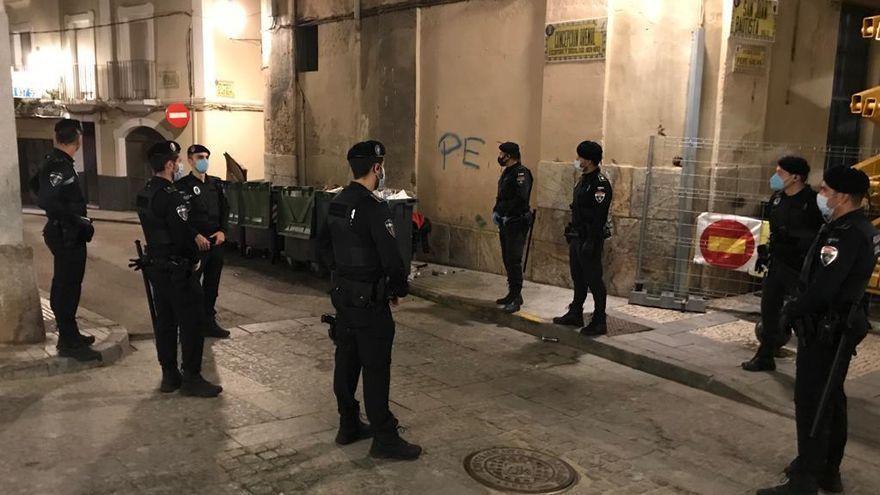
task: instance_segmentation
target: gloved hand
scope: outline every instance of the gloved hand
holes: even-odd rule
[[[502,224],[502,218],[497,212],[493,212],[492,219],[492,220],[495,225],[500,227]]]
[[[787,332],[792,328],[793,320],[792,322],[793,304],[793,300],[789,299],[784,304],[780,312],[779,327],[782,332]]]
[[[766,271],[769,265],[770,260],[769,245],[763,244],[759,245],[757,249],[758,255],[755,265],[755,272],[760,274]]]
[[[129,268],[133,268],[136,272],[137,271],[144,269],[152,264],[148,259],[144,258],[129,259]]]
[[[591,240],[586,240],[581,243],[580,252],[581,256],[586,257],[592,257],[595,253],[596,247],[595,243]]]

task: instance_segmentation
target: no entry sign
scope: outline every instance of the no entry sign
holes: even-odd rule
[[[756,219],[732,215],[725,215],[709,213],[702,213],[697,220],[697,244],[694,262],[713,266],[724,269],[742,271],[748,271],[753,267],[756,256],[756,248],[761,232],[762,222]]]
[[[168,106],[165,113],[165,117],[171,126],[178,128],[183,128],[189,123],[191,116],[189,109],[183,103],[173,103]]]

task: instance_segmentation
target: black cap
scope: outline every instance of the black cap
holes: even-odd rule
[[[206,153],[210,157],[211,153],[209,149],[204,146],[200,144],[194,144],[189,146],[187,150],[187,155],[190,156],[199,153]]]
[[[518,159],[521,157],[520,152],[520,148],[518,144],[513,142],[505,142],[498,146],[500,151]]]
[[[576,152],[579,157],[590,161],[597,165],[601,163],[603,155],[603,151],[601,145],[592,141],[583,141],[576,147]]]
[[[163,161],[170,160],[180,153],[181,147],[176,141],[162,141],[153,145],[148,149],[147,154],[148,157],[151,161],[156,160],[164,159]]]
[[[827,186],[839,193],[864,195],[868,193],[870,182],[868,177],[863,171],[843,166],[836,166],[826,170],[823,178]]]
[[[351,147],[347,154],[347,159],[350,160],[360,158],[369,158],[384,159],[386,151],[384,146],[381,142],[373,140],[369,140],[367,141],[360,142]]]
[[[791,174],[807,177],[811,171],[807,161],[803,157],[790,155],[780,158],[777,163],[779,167]]]
[[[82,132],[82,125],[80,121],[75,119],[69,119],[61,119],[55,124],[54,128],[54,132],[57,133],[71,130],[75,130],[81,134]]]

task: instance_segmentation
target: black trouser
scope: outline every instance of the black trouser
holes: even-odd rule
[[[799,274],[795,269],[788,266],[778,259],[771,260],[769,271],[763,280],[761,303],[761,342],[756,356],[762,358],[773,358],[777,349],[786,343],[790,335],[790,329],[782,329],[779,325],[781,310],[786,296],[793,295],[797,288]]]
[[[367,417],[377,438],[381,439],[396,435],[397,421],[389,409],[390,371],[392,348],[395,331],[395,326],[390,309],[386,303],[382,308],[377,309],[368,322],[359,317],[360,322],[356,328],[345,324],[346,319],[342,312],[338,313],[334,376],[334,392],[336,396],[342,428],[353,428],[358,418],[359,404],[355,398],[358,382],[359,374],[363,373],[363,395]]]
[[[588,253],[583,248],[583,244],[578,238],[570,240],[569,247],[571,276],[574,284],[574,296],[572,305],[576,308],[583,307],[588,293],[592,292],[595,307],[593,317],[603,319],[606,315],[606,306],[607,292],[603,277],[602,255],[604,244],[604,240],[599,240],[592,251]]]
[[[201,290],[196,275],[184,268],[172,269],[160,265],[147,268],[146,272],[153,289],[153,294],[156,313],[155,338],[158,360],[163,369],[178,369],[177,357],[178,327],[183,371],[190,374],[198,374],[201,370],[204,339],[200,332],[203,305]]]
[[[798,451],[798,461],[797,466],[801,473],[817,477],[826,472],[833,472],[839,470],[847,440],[847,408],[843,382],[851,360],[853,345],[849,349],[844,358],[840,374],[832,389],[815,438],[810,439],[809,435],[818,407],[837,349],[839,338],[833,344],[814,342],[804,345],[804,339],[799,339],[798,352],[796,364],[795,403]]]
[[[511,293],[520,294],[523,284],[523,256],[530,224],[527,217],[503,224],[499,229],[502,257],[505,268],[507,274],[508,286]]]
[[[44,232],[44,240],[53,255],[53,275],[50,292],[50,305],[55,317],[59,335],[58,346],[74,346],[79,345],[79,331],[76,319],[76,315],[81,295],[81,287],[84,276],[87,256],[86,244],[82,242],[64,242],[59,230],[56,234],[48,225]]]
[[[216,324],[216,314],[215,305],[218,294],[221,275],[224,263],[224,255],[222,246],[213,246],[210,250],[201,254],[201,282],[204,299],[204,308],[207,326],[211,327]]]

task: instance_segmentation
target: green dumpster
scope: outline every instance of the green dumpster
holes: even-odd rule
[[[238,225],[240,221],[242,189],[242,183],[238,182],[226,182],[226,196],[229,206],[228,220],[230,225]]]
[[[309,239],[313,237],[315,190],[311,187],[287,186],[289,187],[276,187],[277,197],[277,217],[276,232],[281,236],[299,239]]]
[[[239,224],[249,228],[268,229],[271,225],[272,218],[271,201],[271,182],[257,181],[259,182],[244,182],[242,188],[242,209]]]

